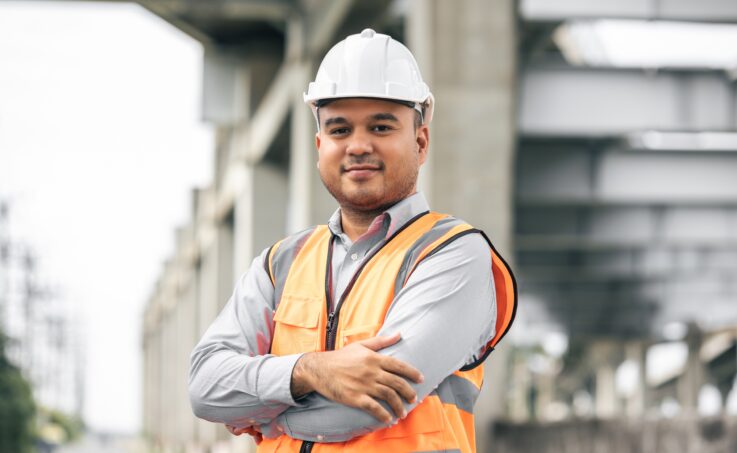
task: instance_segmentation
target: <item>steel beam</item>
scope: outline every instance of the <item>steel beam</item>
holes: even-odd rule
[[[585,0],[521,0],[519,6],[520,15],[526,21],[560,21],[574,19],[620,18],[629,19],[694,21],[707,22],[737,22],[737,3],[732,0],[702,0],[698,1],[686,0],[599,0],[595,1]]]
[[[664,72],[648,72],[637,70],[580,68],[561,65],[532,65],[522,73],[518,120],[519,130],[523,136],[582,137],[612,137],[643,130],[704,131],[733,131],[737,129],[736,112],[737,101],[734,86],[724,73],[715,71]]]

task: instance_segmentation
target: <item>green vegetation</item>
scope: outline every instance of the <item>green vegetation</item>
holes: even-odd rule
[[[7,338],[0,331],[0,452],[11,452],[24,453],[32,451],[33,447],[34,433],[35,407],[30,386],[23,377],[19,369],[9,362],[5,354],[5,346]]]
[[[79,418],[53,409],[39,408],[39,429],[38,436],[47,443],[56,444],[64,444],[72,442],[79,439],[83,433],[84,429],[83,421]]]

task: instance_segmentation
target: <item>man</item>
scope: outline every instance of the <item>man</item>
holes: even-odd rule
[[[233,434],[249,433],[259,442],[259,451],[343,451],[347,452],[476,451],[472,409],[481,387],[483,368],[479,366],[511,325],[517,300],[512,274],[483,234],[458,219],[429,211],[428,204],[416,188],[419,168],[426,161],[434,100],[408,48],[388,37],[368,29],[339,43],[328,52],[305,96],[319,125],[316,140],[320,178],[340,207],[326,224],[290,236],[262,253],[236,285],[233,296],[193,351],[190,378],[190,397],[196,416],[227,425]]]

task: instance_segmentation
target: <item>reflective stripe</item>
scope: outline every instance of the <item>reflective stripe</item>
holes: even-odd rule
[[[453,404],[459,409],[469,413],[473,413],[473,409],[480,393],[480,389],[470,381],[457,375],[453,374],[444,379],[438,387],[433,392],[438,395],[441,401],[446,404]]]
[[[452,217],[448,217],[438,221],[431,230],[426,233],[417,241],[413,244],[411,248],[407,251],[399,272],[395,280],[394,291],[395,298],[404,285],[409,273],[413,268],[421,254],[425,249],[444,235],[455,226],[462,224],[460,220]]]
[[[294,260],[306,242],[315,230],[316,226],[294,234],[275,244],[270,254],[269,263],[270,267],[269,271],[275,290],[274,296],[275,306],[279,305],[289,271]]]
[[[404,283],[423,260],[439,251],[463,235],[471,234],[479,231],[474,229],[469,225],[464,223],[460,223],[453,226],[446,233],[420,252],[420,253],[412,267],[411,267]]]

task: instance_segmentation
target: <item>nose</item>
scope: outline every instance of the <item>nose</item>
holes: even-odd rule
[[[359,155],[368,154],[373,152],[373,147],[371,139],[369,134],[364,131],[355,131],[350,137],[349,141],[346,148],[346,153],[348,154]]]

